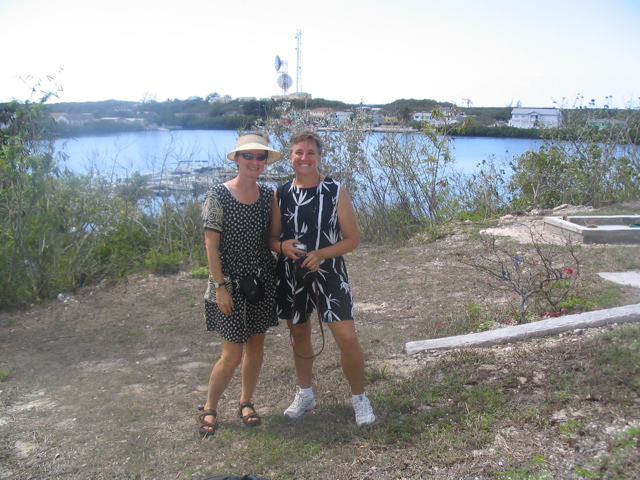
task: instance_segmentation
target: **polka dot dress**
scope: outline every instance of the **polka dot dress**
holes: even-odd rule
[[[217,332],[226,340],[236,343],[246,343],[251,335],[265,333],[269,327],[278,325],[275,307],[275,258],[267,246],[266,233],[269,223],[273,190],[267,186],[259,185],[260,195],[258,200],[252,204],[244,204],[235,199],[225,185],[220,184],[213,187],[207,194],[204,202],[202,215],[204,228],[212,230],[220,234],[219,252],[224,276],[231,281],[226,286],[233,299],[234,309],[230,315],[224,315],[217,307],[212,277],[210,274],[205,299],[205,317],[207,330]],[[258,274],[264,287],[264,299],[256,304],[248,303],[235,283],[249,273]]]

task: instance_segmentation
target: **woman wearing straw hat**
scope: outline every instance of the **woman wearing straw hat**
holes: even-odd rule
[[[222,184],[215,185],[206,195],[202,213],[207,257],[210,272],[205,299],[206,330],[218,332],[222,338],[222,352],[210,375],[207,400],[198,417],[198,431],[205,436],[215,434],[218,403],[237,367],[241,364],[242,384],[237,414],[247,426],[257,426],[262,421],[251,403],[262,365],[265,334],[269,327],[278,326],[275,308],[275,260],[267,245],[267,235],[273,191],[270,187],[257,184],[258,176],[262,174],[266,165],[280,160],[283,155],[268,146],[268,140],[261,135],[253,133],[239,136],[235,148],[226,156],[237,164],[238,172],[236,177]]]

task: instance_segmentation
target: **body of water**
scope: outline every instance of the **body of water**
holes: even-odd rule
[[[180,161],[196,165],[200,162],[212,163],[219,166],[230,165],[225,155],[234,148],[237,135],[237,131],[185,130],[183,131],[161,131],[135,132],[113,135],[80,137],[76,139],[60,139],[56,145],[57,149],[67,154],[68,158],[65,164],[71,171],[78,173],[96,172],[124,176],[136,171],[143,173],[175,168]],[[509,138],[455,137],[451,144],[457,170],[466,173],[474,172],[478,164],[492,156],[499,160],[508,160],[520,155],[531,149],[536,149],[542,144],[540,140]]]

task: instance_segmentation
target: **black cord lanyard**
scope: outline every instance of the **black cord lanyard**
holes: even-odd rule
[[[316,309],[318,320],[320,325],[320,329],[322,338],[322,346],[319,352],[309,357],[301,356],[296,350],[293,343],[293,334],[290,328],[290,342],[292,349],[296,355],[300,358],[305,359],[312,359],[320,355],[324,349],[325,345],[325,336],[320,311],[318,288],[318,282],[317,277],[314,277],[313,282],[313,288],[315,296]],[[293,296],[291,318],[291,323],[293,323],[293,319],[295,314],[296,296],[296,278],[294,273],[294,283]]]

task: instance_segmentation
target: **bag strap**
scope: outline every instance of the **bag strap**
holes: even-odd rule
[[[315,358],[321,354],[324,349],[325,345],[325,336],[319,306],[319,297],[318,290],[319,290],[317,277],[315,277],[313,281],[313,288],[315,296],[316,308],[317,315],[320,326],[320,328],[322,339],[322,346],[319,352],[309,357],[301,356],[296,350],[293,343],[293,336],[290,328],[290,344],[294,352],[299,358],[308,360]],[[293,276],[294,282],[293,298],[292,307],[291,318],[291,322],[293,322],[293,318],[295,314],[296,294],[296,279],[295,275]]]

